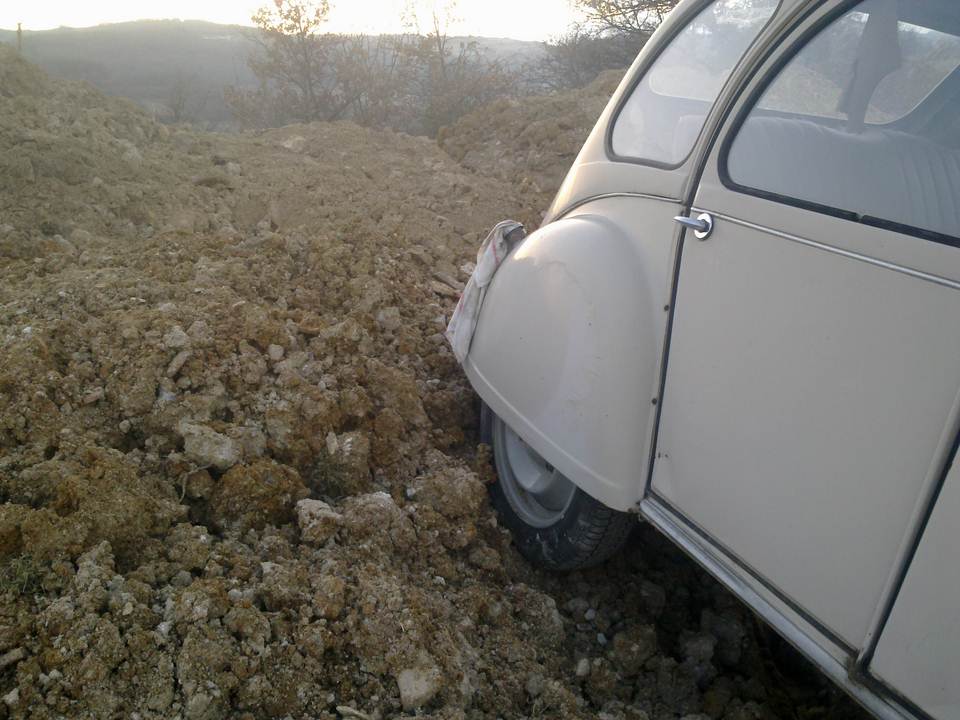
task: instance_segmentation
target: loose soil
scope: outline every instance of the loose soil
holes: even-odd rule
[[[738,602],[651,530],[640,527],[624,554],[600,569],[563,575],[541,573],[520,559],[485,500],[491,470],[476,444],[476,401],[441,335],[483,233],[498,220],[512,216],[533,227],[602,104],[609,85],[501,108],[493,130],[512,151],[490,155],[491,136],[472,136],[476,117],[447,132],[443,143],[343,124],[310,124],[257,134],[211,135],[158,125],[129,103],[107,98],[87,86],[54,82],[0,47],[0,550],[0,718],[389,718],[411,713],[433,718],[830,719],[860,717],[852,705],[762,628]],[[514,145],[529,134],[534,152]]]

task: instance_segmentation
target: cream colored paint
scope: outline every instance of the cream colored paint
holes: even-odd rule
[[[955,463],[949,473],[922,540],[877,648],[872,665],[878,675],[923,708],[936,720],[955,720],[960,717],[960,686],[957,682],[957,670],[960,666],[960,625],[957,602],[960,597],[960,554],[958,550],[956,520],[960,513],[960,464]]]
[[[484,302],[465,371],[480,396],[530,445],[589,494],[619,510],[632,509],[641,498],[648,451],[646,441],[651,427],[669,292],[669,260],[676,228],[672,220],[678,209],[674,203],[632,196],[594,201],[531,235],[497,271]]]

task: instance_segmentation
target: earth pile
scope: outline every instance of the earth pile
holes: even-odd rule
[[[54,82],[0,47],[0,632],[0,718],[119,717],[161,718],[389,718],[411,713],[438,718],[602,717],[611,720],[803,718],[851,718],[851,707],[811,673],[776,661],[744,608],[653,534],[642,530],[628,552],[604,568],[559,577],[539,573],[520,560],[485,500],[490,467],[476,445],[474,398],[441,335],[484,231],[505,216],[536,224],[547,187],[527,192],[456,161],[432,141],[341,124],[313,124],[248,135],[211,135],[160,126],[128,103],[106,98],[89,87]]]
[[[487,107],[469,114],[450,127],[443,129],[437,138],[441,147],[466,167],[478,173],[506,182],[518,193],[535,199],[541,210],[546,210],[569,168],[623,76],[623,70],[611,70],[601,74],[588,86],[543,96],[523,99],[502,99]]]

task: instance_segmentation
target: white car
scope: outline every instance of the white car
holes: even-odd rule
[[[960,508],[960,464],[955,463],[960,419],[960,4],[955,0],[683,0],[648,43],[598,121],[540,228],[516,246],[494,275],[483,302],[464,369],[484,404],[483,433],[493,447],[499,479],[492,487],[493,501],[528,558],[563,570],[599,562],[618,548],[638,515],[663,531],[879,718],[960,719]]]

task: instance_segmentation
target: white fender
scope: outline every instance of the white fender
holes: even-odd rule
[[[607,214],[583,214],[552,222],[526,238],[499,268],[486,295],[464,370],[481,399],[543,457],[587,493],[616,510],[629,510],[640,501],[648,465],[647,450],[666,313],[663,304],[666,282],[666,267],[672,227],[664,225],[665,235],[643,243],[631,238]],[[657,273],[664,277],[651,280],[649,250],[657,247]]]

